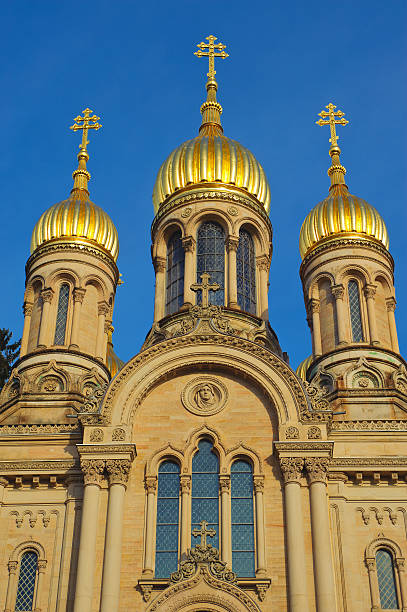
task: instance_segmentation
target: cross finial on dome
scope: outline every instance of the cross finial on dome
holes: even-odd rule
[[[74,181],[74,185],[72,192],[76,191],[79,192],[82,190],[88,194],[88,182],[90,179],[90,175],[86,168],[86,163],[89,158],[87,151],[87,145],[90,142],[87,140],[88,134],[88,130],[91,129],[98,130],[103,126],[98,123],[99,117],[95,114],[92,115],[93,111],[87,107],[83,112],[83,116],[79,115],[74,119],[75,123],[69,128],[75,131],[82,130],[82,140],[79,146],[78,163],[78,169],[74,171],[73,175]]]
[[[330,127],[331,136],[330,141],[331,145],[329,153],[333,162],[328,170],[328,174],[331,179],[331,188],[335,185],[345,185],[345,181],[344,177],[347,170],[340,163],[340,155],[341,151],[337,142],[339,138],[336,133],[336,125],[342,125],[344,126],[350,122],[344,118],[345,113],[340,110],[334,111],[337,107],[330,102],[326,107],[329,111],[322,110],[318,115],[322,118],[315,122],[320,126],[329,125]]]
[[[208,43],[202,42],[198,44],[198,50],[194,54],[199,57],[209,57],[209,71],[207,74],[209,80],[214,80],[216,72],[215,69],[215,57],[219,57],[224,59],[230,56],[223,50],[227,47],[221,43],[214,44],[217,39],[214,35],[210,35],[205,39],[209,41]]]
[[[215,68],[215,56],[224,59],[230,56],[223,50],[227,47],[221,43],[214,44],[217,39],[214,35],[209,35],[206,39],[208,43],[202,42],[198,44],[198,50],[194,54],[198,57],[208,57],[209,61],[209,71],[207,74],[208,78],[206,86],[207,92],[207,99],[201,107],[202,121],[200,132],[205,136],[222,134],[223,130],[220,119],[222,112],[222,106],[217,102],[216,95],[218,85],[215,78],[216,73]]]

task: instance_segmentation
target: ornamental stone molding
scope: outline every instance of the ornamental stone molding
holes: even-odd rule
[[[315,313],[319,313],[320,311],[320,300],[318,299],[313,298],[309,300],[308,305],[308,309],[310,314]]]
[[[366,298],[367,299],[374,299],[377,289],[376,285],[370,284],[366,284],[363,289],[364,294]]]
[[[396,431],[407,431],[407,420],[353,420],[351,421],[333,421],[330,425],[330,430],[334,432],[361,431],[381,431],[385,432]]]
[[[25,301],[23,305],[23,310],[24,316],[30,316],[32,315],[33,307],[33,303],[31,302]]]
[[[102,301],[98,302],[98,314],[99,316],[102,315],[106,316],[108,314],[109,310],[109,306],[106,301]]]
[[[268,256],[266,255],[261,255],[256,257],[256,264],[259,270],[266,271],[266,273],[269,269],[270,265],[270,260]]]
[[[45,302],[51,303],[53,298],[54,292],[52,288],[46,288],[41,291],[41,297],[44,303]]]
[[[208,416],[216,414],[221,411],[224,407],[228,398],[228,391],[224,383],[219,379],[212,376],[205,375],[193,379],[188,382],[182,391],[181,396],[181,400],[183,405],[186,409],[194,414],[202,416]]]
[[[264,491],[264,475],[254,475],[253,478],[253,485],[255,493],[263,493]]]
[[[81,459],[81,469],[83,473],[84,477],[84,485],[95,485],[100,486],[102,482],[103,478],[103,474],[105,466],[105,462],[100,459]]]
[[[329,458],[314,457],[312,458],[305,458],[305,467],[308,477],[310,485],[316,482],[321,482],[326,483],[327,479],[327,475],[329,466]]]
[[[85,288],[76,287],[73,291],[73,298],[74,302],[83,303],[84,298],[85,296],[86,290]]]
[[[157,489],[158,480],[157,477],[153,476],[146,476],[145,479],[145,489],[147,493],[156,493]]]
[[[331,292],[335,299],[343,299],[344,297],[344,286],[341,284],[337,285],[335,285],[331,286]]]
[[[185,252],[194,252],[196,247],[196,241],[194,237],[192,236],[185,236],[182,240],[182,245],[184,249]]]
[[[165,272],[166,268],[166,258],[158,256],[156,256],[153,261],[154,269],[156,273],[161,273]]]
[[[234,251],[236,252],[238,248],[239,242],[239,237],[237,236],[229,235],[225,241],[226,247],[227,252]]]
[[[106,470],[108,474],[109,485],[120,484],[126,486],[128,481],[131,467],[131,461],[126,459],[106,459]]]
[[[392,312],[394,312],[395,311],[397,302],[396,301],[394,297],[391,297],[386,299],[386,305],[387,311]]]
[[[219,477],[219,484],[220,492],[230,492],[231,486],[231,480],[229,475],[226,476],[222,475],[220,476]]]
[[[300,482],[302,472],[304,465],[304,458],[293,457],[295,458],[280,458],[280,467],[282,472],[284,483],[287,484],[290,482]]]

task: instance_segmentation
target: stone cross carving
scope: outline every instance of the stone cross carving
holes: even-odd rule
[[[192,291],[196,292],[201,291],[202,293],[202,307],[208,307],[209,303],[209,290],[216,291],[220,289],[220,285],[216,283],[209,283],[210,275],[206,272],[200,275],[202,282],[201,284],[196,283],[190,286]]]
[[[203,548],[207,548],[207,536],[212,537],[216,536],[216,532],[214,528],[207,529],[208,523],[205,521],[201,521],[200,524],[201,529],[199,529],[195,528],[192,532],[193,537],[197,537],[201,536],[201,542],[200,546]]]

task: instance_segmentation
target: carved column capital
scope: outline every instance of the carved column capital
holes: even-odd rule
[[[83,300],[87,289],[78,287],[73,290],[73,298],[74,302],[84,303],[83,302]]]
[[[395,562],[396,562],[396,566],[399,572],[404,572],[405,568],[405,558],[401,557],[396,557]]]
[[[149,476],[151,477],[145,477],[145,488],[148,494],[151,493],[156,493],[157,489],[157,477],[153,476]]]
[[[315,298],[311,298],[308,303],[308,309],[311,316],[314,313],[319,313],[320,309],[320,300]]]
[[[9,483],[9,482],[5,477],[1,476],[0,479],[0,486],[6,487]]]
[[[45,560],[39,560],[38,563],[37,568],[38,566],[38,572],[40,573],[44,573],[47,565],[47,561]]]
[[[191,489],[191,476],[189,475],[182,475],[180,478],[180,488],[182,493],[188,493]]]
[[[316,458],[305,458],[305,468],[308,474],[309,482],[311,484],[314,482],[321,482],[326,483],[327,479],[327,475],[329,464],[329,458],[314,457]]]
[[[343,299],[344,295],[344,286],[341,284],[337,285],[335,285],[331,286],[331,290],[333,297],[334,295],[335,300],[342,299]]]
[[[196,241],[194,237],[192,236],[185,236],[182,240],[182,245],[183,247],[185,252],[194,252],[195,250],[196,245]]]
[[[41,295],[43,302],[47,302],[51,303],[54,295],[54,290],[51,288],[46,288],[41,291]]]
[[[161,273],[165,272],[166,268],[166,258],[158,256],[156,256],[153,261],[154,268],[156,273],[162,272]]]
[[[83,473],[84,477],[84,482],[85,486],[90,484],[94,484],[100,486],[102,480],[105,464],[104,460],[96,459],[81,459],[81,469]]]
[[[219,479],[219,483],[220,491],[221,493],[226,492],[230,492],[231,484],[230,476],[226,475],[224,476],[220,476]]]
[[[387,311],[392,312],[394,312],[396,307],[396,301],[394,297],[391,297],[386,299],[386,303]]]
[[[365,561],[367,568],[369,572],[375,572],[376,570],[376,562],[375,558],[366,558]]]
[[[24,317],[25,316],[30,316],[32,315],[33,307],[33,303],[28,301],[25,301],[22,308],[23,308]]]
[[[226,240],[226,248],[227,252],[234,251],[236,252],[238,248],[239,241],[239,237],[237,236],[229,235]]]
[[[284,483],[286,484],[290,482],[299,482],[304,464],[304,460],[301,458],[295,457],[293,458],[280,458],[280,467],[283,475]]]
[[[256,264],[259,270],[268,271],[270,263],[269,257],[266,255],[261,255],[256,257]]]
[[[8,562],[8,568],[9,574],[15,574],[17,570],[18,565],[18,561],[16,560],[12,560]]]
[[[105,301],[102,301],[98,302],[98,315],[102,315],[106,316],[107,315],[109,311],[109,307],[107,303]]]
[[[105,322],[104,327],[104,331],[106,334],[110,332],[108,331],[113,331],[112,322],[112,320],[106,319]]]
[[[377,288],[376,285],[370,284],[366,284],[363,289],[366,299],[374,299],[374,297],[376,293]]]
[[[106,468],[108,475],[109,485],[116,484],[120,484],[126,486],[128,481],[131,467],[131,461],[127,459],[107,459],[106,462]]]
[[[264,491],[264,476],[262,475],[258,475],[253,477],[253,484],[255,493],[263,493]]]

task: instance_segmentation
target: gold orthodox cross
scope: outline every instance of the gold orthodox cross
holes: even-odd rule
[[[330,140],[332,147],[338,146],[337,143],[339,137],[336,134],[336,125],[345,125],[350,122],[344,118],[345,115],[346,114],[339,110],[335,112],[336,106],[330,103],[326,107],[328,111],[323,110],[319,113],[320,119],[315,123],[321,126],[325,125],[329,125],[330,127],[331,136]]]
[[[196,283],[190,286],[191,290],[195,292],[202,291],[202,307],[208,307],[209,303],[209,290],[216,291],[220,289],[220,285],[216,283],[209,283],[210,275],[205,272],[200,276],[202,283],[200,284]]]
[[[224,59],[230,56],[223,50],[227,47],[221,43],[214,44],[217,39],[215,36],[211,35],[205,38],[210,42],[208,43],[202,42],[197,45],[199,50],[193,54],[199,57],[209,57],[209,71],[207,75],[209,79],[214,79],[216,74],[215,67],[215,57],[219,57]]]
[[[89,129],[93,129],[98,130],[103,126],[98,123],[99,117],[95,114],[92,116],[93,111],[87,107],[83,112],[83,117],[80,115],[74,119],[75,123],[69,128],[75,131],[82,130],[82,142],[79,146],[81,150],[86,152],[86,147],[89,142],[87,139]]]
[[[192,536],[197,537],[201,536],[201,542],[200,546],[203,548],[207,548],[207,542],[206,540],[207,536],[212,537],[216,536],[216,532],[214,528],[207,529],[208,523],[205,521],[201,521],[200,524],[201,529],[199,529],[195,528],[192,532]]]

